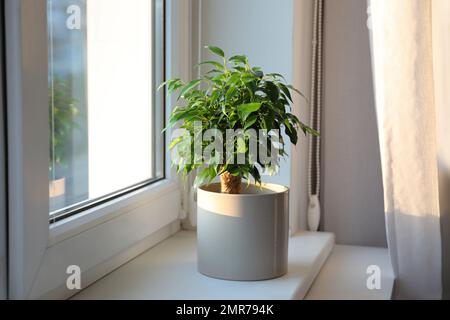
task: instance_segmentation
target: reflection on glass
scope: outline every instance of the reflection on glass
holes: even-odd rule
[[[49,169],[50,191],[50,211],[52,212],[89,199],[88,170],[87,152],[88,148],[87,107],[87,79],[86,74],[87,46],[87,40],[86,20],[81,18],[86,15],[86,0],[48,0],[48,6],[49,82],[50,158]],[[75,18],[78,14],[78,21],[68,19]]]
[[[163,53],[154,53],[154,31],[163,33],[160,26],[154,28],[153,5],[160,9],[163,1],[137,0],[48,0],[49,82],[50,159],[49,164],[50,196],[50,213],[54,215],[151,180],[162,177],[161,131],[163,123],[160,100],[154,93],[154,83],[162,82],[162,68],[160,64],[153,70],[154,61],[158,62]],[[155,104],[160,105],[158,110],[153,109]],[[161,35],[156,37],[158,41],[162,39]],[[161,151],[155,152],[155,145]]]

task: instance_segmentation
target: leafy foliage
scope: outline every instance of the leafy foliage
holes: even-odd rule
[[[70,148],[68,147],[70,144],[72,130],[78,126],[74,120],[79,113],[77,106],[77,100],[72,97],[70,88],[67,82],[59,78],[55,78],[52,85],[49,90],[49,110],[50,114],[49,121],[50,121],[49,125],[51,130],[50,139],[50,172],[57,171],[56,175],[59,177],[60,173],[67,165],[67,160],[69,156]]]
[[[266,134],[267,144],[262,140],[258,140],[258,148],[264,150],[270,157],[273,145],[278,155],[275,163],[266,164],[259,159],[253,159],[248,149],[249,135],[235,137],[232,141],[221,141],[225,149],[227,143],[232,143],[234,147],[234,152],[231,156],[227,156],[224,162],[219,161],[220,155],[206,163],[204,159],[198,159],[194,152],[194,141],[202,135],[207,129],[218,129],[225,138],[226,129],[252,129],[285,132],[291,143],[298,144],[298,130],[302,130],[306,134],[319,135],[315,131],[300,121],[295,115],[291,113],[292,93],[297,93],[304,97],[300,91],[285,83],[284,77],[280,74],[275,73],[265,74],[259,67],[250,67],[247,56],[239,55],[227,59],[222,49],[212,46],[206,46],[210,51],[218,57],[218,61],[204,61],[198,66],[207,66],[211,69],[201,78],[185,83],[179,78],[168,80],[159,87],[166,87],[169,95],[179,90],[178,99],[185,102],[184,106],[175,107],[169,120],[168,129],[177,125],[189,132],[191,139],[184,136],[173,139],[170,148],[177,148],[178,154],[182,156],[174,165],[179,173],[186,175],[190,172],[198,169],[195,185],[211,182],[214,178],[227,171],[235,176],[241,177],[250,181],[251,177],[260,184],[262,172],[274,173],[278,170],[280,158],[286,156],[285,148],[286,144],[281,134],[276,140],[274,135]],[[245,164],[232,164],[231,157],[235,158],[239,154],[244,154],[246,159]],[[194,122],[201,123],[201,131],[195,130]],[[202,148],[206,148],[212,141],[203,141]]]

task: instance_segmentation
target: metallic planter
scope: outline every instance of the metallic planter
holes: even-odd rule
[[[243,191],[240,195],[220,194],[220,184],[212,184],[199,188],[197,201],[198,205],[198,271],[204,275],[220,279],[246,281],[264,280],[280,277],[287,272],[289,224],[289,189],[282,186],[270,184],[263,184],[261,188],[255,185],[243,186]]]

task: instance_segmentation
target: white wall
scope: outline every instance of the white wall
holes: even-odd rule
[[[229,57],[236,54],[244,54],[248,56],[252,65],[260,66],[267,72],[277,72],[285,75],[288,82],[292,82],[292,60],[293,0],[197,0],[194,4],[193,21],[200,20],[200,33],[197,25],[193,25],[193,33],[201,36],[194,41],[193,50],[193,57],[194,63],[212,57],[202,48],[206,45],[215,45],[221,47]],[[275,182],[290,186],[290,160],[283,163],[282,168],[278,176],[263,179],[269,182]],[[199,10],[200,16],[196,11]]]
[[[450,94],[449,90],[450,86],[450,40],[449,36],[450,24],[450,1],[446,0],[433,0],[433,40],[434,62],[435,92],[435,97],[437,121],[437,135],[439,182],[440,206],[442,243],[443,255],[443,264],[444,298],[450,299],[450,146],[450,127],[449,123],[450,115]]]
[[[367,26],[367,2],[360,0],[325,0],[324,84],[322,138],[323,176],[322,190],[323,224],[324,230],[336,233],[337,243],[357,245],[386,246],[386,239],[382,180],[372,78],[369,33]]]

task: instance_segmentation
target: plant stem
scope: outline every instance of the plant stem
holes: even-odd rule
[[[231,194],[240,194],[242,189],[242,178],[238,176],[234,176],[228,172],[226,171],[220,176],[221,184],[221,191],[222,193]]]

